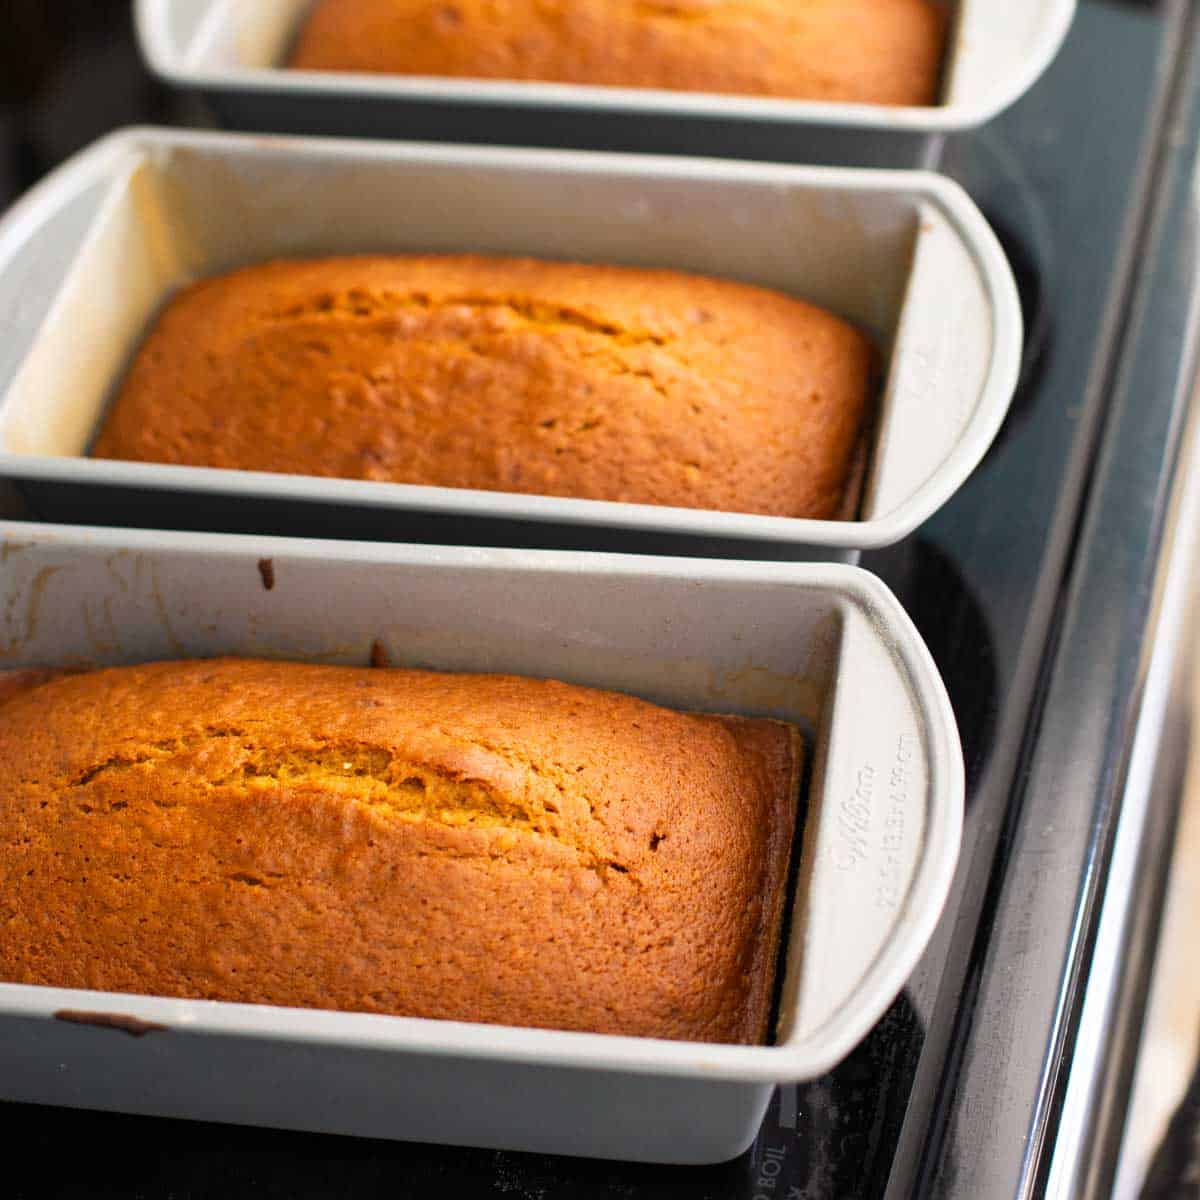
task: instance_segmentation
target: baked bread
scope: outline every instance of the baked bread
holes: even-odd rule
[[[289,63],[293,68],[609,85],[893,105],[931,105],[937,101],[947,28],[946,8],[933,0],[319,0],[300,34]]]
[[[348,668],[228,659],[154,664],[37,680],[6,698],[0,728],[0,979],[12,982],[718,1042],[759,1042],[767,1034],[795,809],[800,754],[796,730],[778,722],[676,713],[625,695],[524,678]]]
[[[800,517],[839,517],[868,398],[872,351],[863,335],[820,309],[765,289],[671,272],[468,256],[400,257],[275,261],[204,281],[175,296],[142,346],[92,450],[97,457],[528,493]]]

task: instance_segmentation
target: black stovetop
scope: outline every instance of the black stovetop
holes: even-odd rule
[[[781,1089],[753,1151],[733,1163],[705,1169],[658,1168],[348,1139],[2,1104],[8,1195],[16,1197],[330,1197],[458,1195],[536,1200],[673,1197],[695,1200],[847,1200],[851,1197],[1037,1194],[1052,1152],[1057,1092],[1072,1047],[1055,1033],[1079,996],[1064,989],[1083,874],[1102,863],[1106,827],[1084,823],[1055,847],[1066,867],[1055,882],[1024,874],[1021,821],[1045,799],[1029,791],[1046,731],[1070,716],[1053,670],[1074,636],[1069,586],[1108,536],[1087,523],[1119,518],[1124,558],[1113,601],[1125,616],[1111,641],[1095,648],[1131,673],[1143,647],[1147,601],[1178,436],[1176,396],[1134,396],[1117,386],[1131,340],[1141,337],[1132,300],[1164,231],[1149,219],[1182,150],[1165,133],[1164,87],[1174,77],[1176,117],[1193,121],[1186,81],[1191,31],[1179,3],[1085,3],[1063,54],[1029,96],[983,132],[947,141],[940,166],[967,186],[999,231],[1017,271],[1029,337],[1021,388],[1001,436],[969,486],[914,538],[865,559],[898,593],[928,641],[950,691],[962,732],[970,784],[960,879],[942,929],[909,986],[868,1040],[839,1069],[815,1083]],[[207,121],[196,102],[173,97],[145,76],[133,47],[127,4],[111,0],[7,0],[0,4],[0,208],[70,152],[118,124]],[[1137,501],[1111,519],[1097,510],[1110,472],[1138,472]],[[1098,812],[1108,749],[1098,744],[1080,768],[1082,813]],[[1113,429],[1136,402],[1145,443],[1127,463]],[[1127,698],[1116,681],[1106,692],[1072,698],[1122,716]],[[247,518],[261,532],[307,533],[294,518]],[[1183,332],[1157,354],[1178,355]]]

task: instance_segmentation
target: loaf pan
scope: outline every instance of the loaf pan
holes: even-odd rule
[[[957,858],[963,803],[962,760],[953,715],[933,662],[898,602],[873,575],[842,564],[750,564],[650,557],[424,547],[0,523],[0,667],[83,666],[230,654],[366,665],[377,642],[396,665],[548,676],[633,693],[673,707],[785,718],[809,729],[814,759],[774,1045],[716,1045],[0,984],[0,1098],[392,1138],[648,1161],[703,1164],[736,1156],[753,1140],[776,1083],[816,1078],[863,1039],[903,986],[938,921]]]
[[[670,151],[853,165],[912,166],[927,164],[937,148],[937,134],[979,126],[1013,102],[1030,87],[1054,57],[1072,21],[1076,0],[946,0],[954,19],[940,103],[929,107],[891,107],[594,86],[294,71],[279,69],[311,0],[139,0],[135,8],[140,46],[148,66],[167,83],[201,92],[225,122],[236,127],[312,133],[505,142],[511,144]]]
[[[16,255],[55,241],[58,212],[98,178],[106,182],[87,235],[13,378],[0,375],[0,473],[16,479],[162,490],[193,495],[197,505],[216,495],[568,526],[783,546],[791,553],[826,557],[899,541],[944,503],[976,466],[1004,418],[1018,375],[1021,341],[1020,306],[1008,264],[985,221],[958,186],[935,175],[740,164],[678,159],[136,130],[104,139],[38,188],[0,226],[0,326],[11,311],[19,345],[21,316],[42,281],[8,267]],[[273,256],[368,251],[478,251],[681,268],[778,287],[823,305],[867,328],[885,354],[886,378],[857,520],[819,521],[585,500],[83,458],[104,408],[152,317],[172,292],[197,277]]]

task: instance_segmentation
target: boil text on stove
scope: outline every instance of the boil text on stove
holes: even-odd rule
[[[776,1192],[786,1153],[784,1148],[767,1147],[763,1151],[763,1160],[759,1167],[759,1176],[755,1183],[756,1192],[752,1200],[768,1200]]]

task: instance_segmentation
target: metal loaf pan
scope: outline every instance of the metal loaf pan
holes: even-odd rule
[[[150,68],[167,83],[201,92],[225,122],[236,127],[292,132],[420,138],[711,154],[852,165],[909,166],[928,164],[937,151],[937,135],[975,127],[989,120],[1023,94],[1051,62],[1071,24],[1076,0],[945,0],[954,20],[940,103],[929,107],[888,107],[654,90],[539,83],[292,71],[279,68],[312,0],[138,0],[135,10],[141,50]]]
[[[954,871],[962,822],[963,768],[953,713],[931,658],[897,600],[872,575],[847,565],[710,563],[700,560],[136,532],[0,523],[0,666],[115,664],[155,659],[233,654],[365,664],[377,639],[397,665],[521,673],[622,690],[676,707],[779,717],[810,730],[813,767],[773,1046],[713,1045],[0,984],[0,1098],[424,1141],[675,1163],[717,1162],[741,1153],[756,1134],[776,1082],[809,1079],[830,1069],[866,1035],[901,989],[936,925]]]
[[[958,186],[936,175],[605,155],[134,130],[106,138],[42,183],[0,223],[0,326],[10,331],[0,357],[0,473],[20,480],[162,491],[189,496],[200,513],[218,496],[439,515],[457,521],[505,521],[667,538],[703,554],[713,541],[826,558],[900,540],[940,507],[975,469],[1003,420],[1017,379],[1021,345],[1021,311],[1009,266],[985,220]],[[372,250],[478,251],[674,267],[778,287],[823,305],[867,328],[884,354],[885,382],[857,520],[816,521],[538,496],[83,459],[103,410],[149,322],[172,291],[200,276],[275,256]],[[87,234],[68,271],[41,275],[39,263],[57,252],[60,218],[77,222],[81,195],[91,196]],[[129,524],[122,514],[87,518]],[[103,496],[86,498],[89,514]]]

